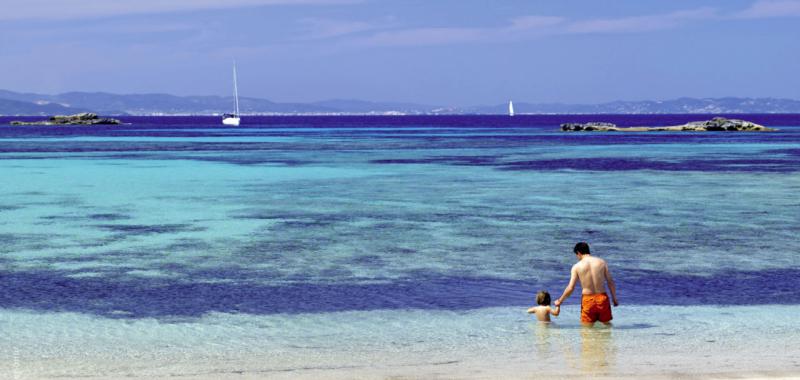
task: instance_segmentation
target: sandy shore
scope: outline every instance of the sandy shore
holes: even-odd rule
[[[800,371],[746,370],[726,370],[719,366],[718,360],[712,360],[707,368],[699,370],[686,355],[690,365],[683,369],[667,364],[658,364],[649,371],[625,367],[618,363],[597,362],[597,357],[582,358],[580,363],[566,363],[562,368],[557,365],[542,369],[536,368],[535,363],[520,357],[498,358],[491,352],[482,360],[475,356],[463,361],[395,362],[390,364],[372,363],[309,363],[305,365],[272,363],[264,365],[253,358],[243,360],[176,362],[151,362],[136,360],[107,363],[54,360],[20,363],[10,371],[0,370],[4,379],[20,380],[25,379],[187,379],[196,380],[259,379],[315,380],[320,379],[342,380],[357,379],[416,380],[461,379],[466,380],[513,379],[671,379],[796,379],[800,380]]]
[[[404,368],[342,368],[338,369],[322,368],[315,369],[311,368],[280,371],[269,370],[248,372],[203,371],[199,372],[172,373],[163,375],[129,376],[84,375],[73,377],[29,376],[21,374],[15,377],[12,372],[10,379],[16,380],[29,379],[100,379],[119,380],[142,379],[186,379],[190,380],[267,379],[317,380],[321,379],[340,380],[363,379],[410,380],[433,380],[460,379],[467,380],[512,379],[597,379],[646,379],[665,380],[670,379],[701,380],[722,379],[771,380],[800,380],[800,372],[793,373],[781,372],[714,372],[702,373],[670,372],[601,374],[595,373],[581,373],[517,372],[512,369],[502,367],[469,370],[455,366],[442,365]]]

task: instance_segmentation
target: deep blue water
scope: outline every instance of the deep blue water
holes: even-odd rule
[[[623,304],[800,304],[799,243],[800,223],[800,115],[731,115],[781,129],[773,133],[561,133],[558,123],[602,120],[624,125],[668,125],[707,119],[713,115],[551,115],[539,116],[248,117],[241,128],[222,128],[215,117],[122,117],[131,125],[96,127],[0,127],[0,307],[131,317],[199,316],[214,311],[263,314],[391,309],[465,310],[485,307],[527,305],[540,287],[558,294],[567,282],[573,243],[585,239],[612,264]]]
[[[531,303],[531,296],[540,288],[562,289],[563,283],[544,284],[537,282],[491,278],[449,277],[434,273],[421,273],[414,277],[385,283],[333,283],[329,284],[307,283],[299,279],[286,285],[230,284],[144,279],[138,280],[120,280],[112,278],[77,279],[65,277],[54,271],[2,271],[4,285],[0,300],[2,307],[52,311],[89,313],[110,317],[199,317],[208,312],[267,314],[278,313],[306,313],[363,310],[398,309],[460,310],[499,306],[522,306]],[[794,269],[754,271],[730,271],[716,276],[666,275],[657,271],[640,271],[622,270],[617,272],[617,285],[626,304],[663,305],[733,305],[800,304],[800,277]],[[214,272],[215,276],[237,279],[241,273]]]

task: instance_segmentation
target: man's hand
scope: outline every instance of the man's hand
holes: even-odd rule
[[[554,303],[555,306],[558,307],[561,305],[562,301],[559,299],[557,299]]]

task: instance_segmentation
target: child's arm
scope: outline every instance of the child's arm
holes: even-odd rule
[[[556,306],[555,308],[550,308],[550,314],[552,314],[554,316],[558,316],[560,313],[560,306]]]
[[[527,311],[527,313],[532,314],[530,313],[535,313],[535,311],[537,307],[535,305],[534,307],[530,307]]]

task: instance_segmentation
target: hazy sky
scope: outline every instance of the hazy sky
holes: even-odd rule
[[[800,98],[800,0],[649,1],[609,0],[572,1],[365,0],[0,0],[0,89],[29,92],[103,91],[119,93],[169,93],[179,95],[228,95],[231,90],[231,61],[238,61],[240,95],[266,98],[275,101],[310,101],[337,98],[414,102],[442,105],[498,104],[511,99],[520,102],[577,102],[734,96]]]

